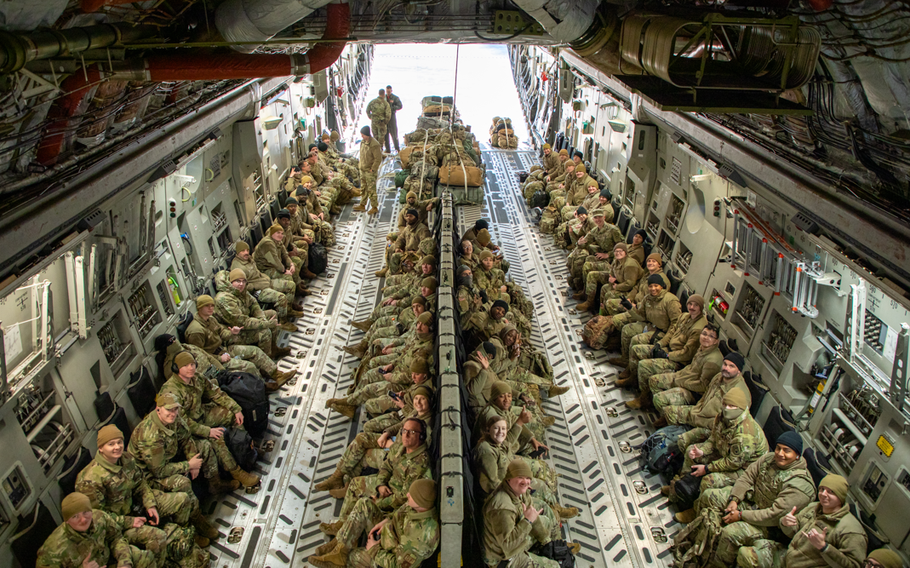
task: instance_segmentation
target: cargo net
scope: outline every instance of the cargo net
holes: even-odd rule
[[[507,117],[503,118],[497,116],[492,119],[492,124],[490,128],[490,143],[494,148],[509,149],[518,149],[519,140],[514,133],[511,119]]]

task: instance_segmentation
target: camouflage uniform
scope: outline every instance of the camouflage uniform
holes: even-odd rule
[[[489,497],[483,507],[484,527],[483,539],[484,551],[484,560],[487,566],[496,567],[502,560],[508,560],[510,568],[559,568],[559,564],[554,560],[534,555],[528,551],[537,544],[545,544],[552,539],[553,526],[550,519],[542,513],[532,524],[524,518],[524,507],[529,505],[539,509],[539,503],[528,492],[520,496],[516,495],[507,483],[502,483],[496,492]]]
[[[702,440],[689,445],[685,450],[685,461],[680,473],[684,474],[689,472],[694,464],[706,464],[708,473],[701,478],[700,488],[701,492],[711,489],[732,486],[745,469],[768,451],[768,443],[762,429],[745,408],[739,416],[730,423],[721,415],[717,416],[709,435]],[[694,446],[704,452],[703,456],[694,460],[687,455]]]
[[[628,361],[629,351],[633,337],[642,333],[648,333],[650,338],[656,331],[658,336],[663,335],[670,327],[672,323],[677,321],[681,314],[680,302],[676,296],[663,288],[657,296],[649,295],[633,309],[623,314],[619,314],[613,317],[613,324],[621,334],[622,358]],[[639,342],[645,339],[640,337]]]
[[[276,281],[282,280],[295,284],[299,281],[299,268],[289,255],[286,246],[283,242],[280,243],[270,236],[264,236],[257,245],[252,257],[261,272],[272,279],[273,288]],[[289,268],[293,271],[292,275],[284,274]],[[285,232],[285,238],[287,238],[287,232]]]
[[[456,303],[458,307],[458,314],[462,325],[466,324],[469,317],[474,314],[479,307],[478,305],[480,297],[473,288],[469,288],[463,285],[458,287],[456,295]]]
[[[213,377],[217,371],[223,371],[224,367],[218,359],[195,345],[190,343],[182,344],[176,339],[167,349],[163,366],[164,370],[164,379],[167,380],[176,374],[173,368],[174,359],[181,351],[187,351],[194,356],[197,366],[197,375]]]
[[[652,345],[633,338],[631,345],[628,369],[632,377],[638,376],[639,386],[642,392],[649,392],[649,379],[654,375],[662,373],[674,372],[682,368],[690,362],[699,347],[699,337],[707,322],[707,318],[703,313],[697,318],[693,320],[688,312],[683,312],[672,325],[667,333],[657,344],[667,352],[667,358],[651,358]]]
[[[427,444],[432,440],[432,428],[428,425],[432,423],[433,416],[431,412],[424,415],[418,414],[416,410],[399,409],[397,412],[389,413],[368,421],[364,425],[364,432],[371,433],[387,433],[391,436],[397,436],[406,421],[410,419],[417,418],[423,420],[427,427]]]
[[[743,568],[771,568],[776,565],[785,568],[811,568],[833,566],[849,568],[860,568],[866,555],[868,540],[864,527],[850,512],[850,506],[845,504],[833,513],[825,514],[819,502],[813,502],[796,514],[798,525],[794,527],[780,526],[785,535],[792,538],[788,548],[776,541],[760,539],[751,545],[740,548],[737,554],[738,565]],[[826,548],[821,552],[811,543],[806,535],[812,527],[825,535]]]
[[[378,141],[384,140],[387,132],[387,126],[392,114],[391,108],[388,102],[383,97],[378,97],[369,102],[366,108],[366,116],[371,119],[371,135]]]
[[[185,335],[187,343],[193,344],[220,359],[220,355],[226,351],[232,358],[224,364],[226,370],[244,372],[256,375],[257,369],[262,371],[266,376],[270,376],[277,368],[276,364],[262,349],[256,346],[239,344],[240,334],[233,334],[230,328],[223,326],[213,316],[205,320],[197,315],[187,328]]]
[[[280,279],[273,280],[261,273],[252,257],[248,261],[244,261],[235,255],[231,265],[230,270],[241,268],[247,276],[247,284],[246,289],[258,302],[274,304],[278,317],[286,317],[288,306],[295,301],[296,286],[291,281]]]
[[[427,226],[418,222],[415,225],[407,226],[400,231],[396,240],[391,248],[396,251],[401,250],[405,253],[398,252],[394,252],[391,257],[389,264],[389,271],[393,274],[398,274],[401,269],[401,262],[403,255],[410,252],[419,251],[420,244],[423,239],[433,237]]]
[[[177,375],[166,381],[159,394],[172,393],[182,406],[181,415],[192,434],[210,444],[220,463],[229,471],[238,467],[223,439],[210,438],[210,428],[221,427],[243,429],[242,425],[235,424],[235,414],[241,412],[240,406],[209,379],[198,375],[187,384]]]
[[[491,302],[500,298],[510,304],[510,299],[506,297],[504,292],[501,291],[501,287],[505,285],[505,277],[503,271],[494,267],[488,270],[485,269],[482,263],[478,263],[477,268],[474,272],[474,286],[478,290],[486,291],[488,298]]]
[[[54,530],[38,551],[36,568],[81,568],[86,557],[102,566],[110,565],[119,567],[146,568],[157,568],[156,558],[154,552],[141,550],[128,544],[121,531],[131,526],[132,518],[108,514],[97,509],[92,511],[92,523],[86,531],[78,532],[64,522]],[[162,531],[160,547],[164,546],[164,535]]]
[[[601,311],[601,315],[615,315],[623,313],[627,311],[621,304],[621,296],[625,295],[630,302],[639,302],[641,298],[645,298],[649,295],[647,280],[651,273],[645,269],[637,284],[625,293],[606,288],[601,289],[601,303],[603,307]],[[670,281],[661,268],[653,274],[659,274],[664,281],[664,289],[669,291]]]
[[[77,491],[84,494],[90,499],[93,509],[98,509],[114,515],[129,516],[133,510],[133,498],[134,494],[141,499],[143,508],[147,511],[155,507],[161,519],[170,515],[177,524],[186,525],[190,518],[199,513],[199,502],[193,493],[180,491],[168,492],[150,488],[145,478],[145,473],[128,454],[124,454],[114,465],[98,453],[95,458],[78,474],[75,487]],[[139,528],[127,528],[123,534],[129,543],[141,545],[145,549],[161,555],[166,537],[161,528],[147,524]]]
[[[435,552],[440,538],[440,526],[435,508],[422,512],[416,511],[407,504],[402,505],[391,514],[389,521],[381,530],[379,543],[369,550],[362,548],[353,548],[361,535],[365,534],[377,524],[386,518],[386,514],[371,501],[361,498],[336,536],[339,542],[350,550],[346,566],[357,568],[379,567],[384,568],[400,568],[418,566]]]
[[[208,441],[195,438],[180,415],[172,425],[164,425],[153,409],[140,423],[132,433],[127,450],[140,466],[150,474],[149,486],[167,491],[192,491],[189,476],[189,461],[171,462],[181,449],[187,460],[198,454],[203,461],[201,472],[205,479],[218,475],[218,461]]]
[[[644,264],[645,260],[645,252],[642,244],[630,244],[628,247],[628,256],[632,258],[638,262],[640,266]],[[612,206],[611,209],[612,212]]]
[[[723,360],[723,355],[716,345],[706,350],[700,347],[693,358],[691,363],[679,371],[675,372],[652,375],[649,380],[649,389],[653,394],[653,404],[656,410],[664,415],[664,408],[672,406],[686,406],[694,403],[696,394],[700,395],[705,392],[713,377],[719,373]]]
[[[695,428],[679,437],[678,445],[681,450],[686,448],[691,443],[689,440],[704,436],[704,430],[711,428],[714,422],[715,417],[722,413],[722,400],[725,394],[734,388],[738,388],[746,394],[747,403],[751,406],[751,395],[743,377],[739,374],[729,380],[724,379],[719,371],[711,381],[702,397],[694,406],[668,406],[663,409],[668,424],[687,424]]]
[[[586,261],[583,266],[582,273],[585,280],[585,292],[588,298],[593,298],[597,291],[597,285],[604,284],[603,289],[619,294],[629,291],[639,279],[642,272],[640,265],[627,255],[623,260],[614,260],[611,264],[604,261],[596,260]],[[609,275],[616,279],[615,288],[609,284]]]
[[[244,328],[238,336],[238,340],[244,344],[255,344],[265,352],[271,352],[272,332],[277,333],[277,322],[269,320],[254,298],[246,290],[242,292],[230,286],[230,289],[219,291],[214,299],[216,309],[215,314],[224,325],[232,327],[237,326]]]
[[[167,538],[167,559],[171,563],[160,563],[159,568],[169,567],[175,564],[181,568],[210,568],[210,557],[208,552],[197,546],[194,539],[195,531],[192,527],[178,525],[174,523],[168,523],[162,526]]]
[[[372,136],[365,139],[361,145],[360,156],[361,187],[362,193],[361,204],[364,205],[369,201],[373,208],[378,208],[379,203],[376,191],[376,183],[382,160],[382,152],[380,144],[376,138]]]
[[[486,495],[490,495],[496,491],[506,476],[509,463],[516,458],[524,461],[531,469],[533,476],[531,488],[535,495],[552,507],[556,505],[556,473],[545,461],[512,454],[504,444],[496,445],[483,438],[476,446],[474,452],[474,466],[480,486]]]
[[[371,416],[375,417],[387,413],[396,408],[395,400],[390,397],[386,394],[369,399],[364,404],[364,410]],[[435,393],[435,389],[429,379],[429,374],[427,380],[418,384],[411,383],[405,390],[401,400],[404,402],[406,411],[412,410],[414,392],[418,386],[423,386],[428,388]]]
[[[387,486],[393,493],[387,497],[376,499],[375,504],[380,510],[389,511],[396,509],[407,502],[407,494],[411,483],[421,478],[432,479],[432,473],[429,466],[429,457],[427,453],[427,447],[424,443],[408,454],[402,444],[395,444],[389,451],[377,475],[356,477],[348,486],[339,518],[345,520],[360,499],[370,500],[379,486]]]
[[[497,416],[504,418],[508,424],[509,430],[502,446],[511,454],[517,454],[531,447],[530,441],[534,436],[527,426],[517,423],[522,408],[514,404],[509,410],[503,410],[490,402],[477,415],[473,430],[474,438],[472,442],[476,444],[487,423],[492,417]]]
[[[740,547],[749,547],[759,540],[768,538],[768,528],[777,526],[781,518],[795,507],[800,510],[812,501],[816,493],[814,483],[806,467],[806,459],[801,457],[780,470],[774,462],[774,452],[769,452],[750,465],[732,487],[709,489],[701,494],[695,504],[696,513],[707,507],[722,511],[733,498],[739,503],[738,509],[742,512],[742,520],[731,523],[722,528],[712,562],[715,567],[734,566]],[[747,502],[746,495],[751,494]]]
[[[579,242],[567,259],[567,267],[572,278],[580,280],[580,284],[576,288],[581,289],[586,285],[583,270],[587,263],[604,263],[603,270],[609,265],[610,259],[601,260],[596,257],[596,253],[608,253],[612,259],[614,245],[623,241],[622,234],[615,225],[604,223],[602,227],[595,226],[585,234],[583,243]]]

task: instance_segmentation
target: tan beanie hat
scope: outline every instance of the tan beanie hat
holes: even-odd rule
[[[490,245],[491,239],[490,235],[487,229],[482,229],[477,232],[477,240],[480,245],[485,246]]]
[[[849,484],[845,478],[836,474],[829,474],[822,479],[819,483],[819,488],[825,487],[831,490],[840,500],[842,504],[846,503],[847,496],[849,489]]]
[[[880,548],[868,554],[868,558],[877,561],[884,568],[902,568],[903,563],[899,555],[890,549],[884,548]]]
[[[178,369],[191,364],[195,363],[195,360],[191,353],[187,351],[182,351],[175,357],[174,362]]]
[[[238,253],[250,250],[250,248],[248,244],[244,241],[238,241],[235,245],[235,251]]]
[[[427,325],[433,323],[433,316],[432,312],[426,311],[419,315],[416,321],[422,324]]]
[[[567,156],[569,155],[567,149],[560,149],[558,153],[563,156]]]
[[[182,407],[182,405],[175,395],[172,393],[160,393],[156,398],[156,405],[164,408],[168,410],[174,410]]]
[[[628,247],[626,243],[624,243],[620,242],[615,244],[613,249],[614,251],[618,249],[625,251],[623,252],[628,252]]]
[[[661,267],[663,263],[660,254],[655,252],[648,255],[648,256],[645,261],[650,260],[656,260]]]
[[[724,395],[722,399],[723,404],[734,406],[740,409],[747,409],[749,405],[744,391],[738,388],[733,388]]]
[[[432,403],[433,394],[429,387],[422,385],[416,387],[412,392],[412,397],[420,396],[424,396],[428,401],[428,402]]]
[[[117,426],[112,424],[109,424],[100,429],[97,436],[97,447],[99,448],[113,440],[119,439],[123,440],[124,436]]]
[[[436,267],[437,263],[437,262],[436,258],[432,255],[428,255],[424,256],[421,262],[422,264],[426,264],[430,265],[434,268]]]
[[[425,287],[434,292],[437,288],[438,284],[436,278],[431,276],[424,278],[421,282],[421,287]]]
[[[436,484],[433,480],[427,479],[419,479],[411,483],[408,492],[418,506],[424,509],[430,509],[435,506],[436,496]]]
[[[419,304],[423,306],[426,306],[426,298],[425,298],[421,295],[416,295],[411,298],[411,300],[410,305]]]
[[[424,374],[428,374],[428,365],[425,359],[419,358],[415,358],[412,362],[409,369],[411,373]]]
[[[413,197],[415,199],[417,199],[418,196],[417,195],[414,191],[409,191],[406,195],[406,199],[409,199]]]
[[[203,307],[211,305],[214,305],[214,299],[209,295],[204,294],[197,297],[196,302],[197,311]]]
[[[88,496],[79,492],[75,492],[66,496],[62,501],[61,508],[64,521],[68,520],[75,515],[80,513],[92,511],[91,502]]]
[[[480,253],[479,258],[481,261],[494,256],[492,252],[488,250],[485,250]]]
[[[337,130],[332,130],[330,134],[330,137],[333,142],[338,142],[336,141],[340,140],[340,135]]]
[[[314,182],[314,179],[310,176],[306,175],[301,177],[300,182],[301,185]]]
[[[271,236],[276,233],[279,232],[284,232],[285,230],[282,226],[278,224],[273,224],[275,225],[270,226],[267,232],[267,236]]]
[[[491,387],[491,391],[490,400],[494,400],[500,396],[504,394],[512,394],[512,390],[508,383],[504,381],[495,381]]]
[[[543,146],[543,149],[551,149],[551,145],[549,143],[545,143]]]
[[[229,279],[231,282],[242,279],[245,280],[248,278],[244,270],[240,268],[236,268],[231,270],[229,275]]]
[[[687,304],[690,302],[694,303],[700,307],[703,311],[705,305],[705,301],[702,295],[696,294],[691,294],[687,300]]]
[[[586,173],[586,168],[584,164],[585,163],[580,163],[576,166],[575,171],[577,173]]]
[[[506,475],[504,480],[510,480],[517,477],[529,478],[533,477],[531,469],[527,462],[521,458],[515,458],[509,463]]]

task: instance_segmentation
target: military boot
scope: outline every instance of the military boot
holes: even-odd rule
[[[297,294],[298,294],[304,297],[310,295],[311,293],[308,288],[305,282],[301,281],[297,284]]]
[[[243,470],[238,465],[234,469],[229,471],[230,475],[237,481],[247,488],[254,487],[260,483],[260,479],[258,475],[249,473]]]
[[[336,538],[333,538],[332,540],[317,547],[314,552],[314,556],[321,556],[327,554],[333,550],[336,546],[338,542]]]
[[[321,482],[317,483],[314,487],[314,490],[318,492],[326,491],[344,486],[344,474],[337,468],[330,476]]]
[[[344,486],[328,490],[330,494],[333,498],[340,499],[344,499],[348,488],[346,484]]]
[[[620,355],[620,356],[608,358],[607,362],[612,365],[619,367],[624,367],[628,366],[628,360]]]
[[[210,493],[214,495],[229,493],[239,488],[240,484],[237,480],[228,481],[222,480],[217,474],[213,477],[208,479],[208,488]]]
[[[207,519],[201,512],[197,512],[191,519],[192,524],[196,531],[197,536],[201,536],[207,540],[219,538],[219,531]]]
[[[210,544],[210,539],[196,534],[194,537],[194,541],[197,546],[201,548],[207,548]]]
[[[363,340],[356,345],[343,347],[343,351],[349,354],[353,355],[357,357],[362,357],[366,351],[369,345],[365,340]]]
[[[624,378],[619,378],[615,381],[614,385],[622,388],[626,388],[634,386],[638,384],[637,379],[630,377]]]
[[[387,265],[380,270],[376,272],[375,271],[375,276],[378,277],[384,277],[388,273],[389,269]]]
[[[366,211],[366,204],[364,203],[359,203],[353,207],[352,210],[356,212],[362,212]]]
[[[296,371],[292,370],[285,372],[283,372],[276,368],[276,369],[270,376],[277,384],[279,387],[285,383],[296,375]]]
[[[563,386],[551,385],[547,391],[548,397],[552,398],[557,397],[571,390],[571,386]]]
[[[369,320],[365,320],[358,322],[352,322],[352,326],[362,331],[367,332],[371,327],[373,323]]]
[[[264,383],[266,393],[271,393],[280,390],[281,386],[274,380],[270,380]]]
[[[626,402],[626,407],[633,409],[646,409],[652,406],[652,397],[650,391],[643,391],[638,397],[632,400]]]
[[[668,425],[667,421],[665,417],[660,417],[660,418],[656,420],[652,423],[652,427],[656,430],[667,426]],[[653,404],[653,399],[652,402]]]
[[[346,566],[349,553],[349,551],[342,543],[338,542],[333,550],[327,554],[309,559],[310,563],[318,566],[317,562],[324,562],[326,566],[340,567],[342,568]],[[313,562],[315,559],[316,563]]]
[[[557,503],[553,508],[561,520],[573,518],[579,514],[578,508],[574,507],[565,507]]]
[[[285,348],[279,347],[273,342],[271,347],[271,351],[269,355],[273,360],[277,360],[283,357],[288,356],[291,354],[290,348]]]
[[[604,347],[604,352],[618,352],[621,348],[621,339],[618,332],[610,335],[607,340]]]
[[[343,520],[338,520],[333,522],[327,523],[320,523],[319,530],[325,534],[331,536],[335,536],[341,528],[343,524]]]
[[[279,329],[290,332],[296,332],[298,329],[296,325],[288,321],[279,324],[278,327]]]
[[[326,403],[326,407],[339,413],[351,419],[353,419],[355,415],[357,407],[348,404],[344,402],[344,399],[332,399]]]
[[[581,546],[579,543],[573,542],[567,542],[566,545],[573,556],[578,554],[580,552]]]
[[[289,309],[296,311],[303,312],[303,305],[297,302],[293,302],[288,305]]]
[[[679,512],[674,515],[674,519],[678,522],[683,524],[687,524],[693,521],[697,516],[694,510],[690,508],[684,511]]]
[[[378,214],[378,208],[374,206],[367,212],[367,214],[372,216]]]
[[[629,367],[628,367],[622,371],[618,376],[618,379],[625,379],[630,378],[631,374]]]
[[[303,267],[300,274],[301,278],[312,279],[318,278],[318,275],[309,270],[308,267]]]
[[[584,291],[584,290],[577,292],[572,295],[572,298],[578,301],[581,301],[586,299],[587,295]]]
[[[581,303],[576,306],[576,310],[579,312],[587,312],[596,305],[595,293],[587,294],[587,299],[585,302]]]
[[[551,416],[545,416],[540,422],[542,426],[546,427],[550,427],[554,424],[556,420],[555,417]]]

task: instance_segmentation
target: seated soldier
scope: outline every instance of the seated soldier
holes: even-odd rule
[[[866,558],[863,564],[863,568],[902,568],[904,564],[902,559],[899,554],[887,548],[879,548],[870,553]]]
[[[474,314],[482,309],[482,298],[474,286],[472,267],[462,264],[457,268],[455,277],[457,286],[456,295],[456,304],[458,308],[458,315],[461,322],[465,322]]]
[[[156,542],[164,542],[160,527],[162,518],[170,517],[175,523],[185,526],[190,520],[193,524],[196,544],[202,547],[209,546],[209,540],[218,538],[219,532],[200,512],[199,503],[191,487],[190,480],[183,476],[173,480],[175,485],[164,491],[161,484],[153,490],[145,478],[146,474],[131,456],[125,453],[123,433],[114,425],[107,425],[99,430],[97,438],[97,452],[93,460],[78,474],[75,487],[78,492],[87,496],[91,502],[92,509],[98,509],[112,515],[129,516],[134,510],[134,497],[141,502],[148,519],[148,525],[125,529],[124,536],[129,543],[138,545],[157,554],[164,551],[155,550]]]
[[[236,253],[231,263],[230,270],[242,269],[246,275],[247,281],[246,289],[257,301],[263,304],[275,304],[275,310],[279,317],[285,317],[289,308],[302,313],[302,305],[296,302],[295,292],[305,296],[309,294],[300,291],[291,281],[279,280],[274,281],[260,272],[252,258],[252,254],[248,244],[242,240],[234,244]]]
[[[768,444],[762,429],[749,413],[746,396],[738,389],[733,389],[724,395],[722,413],[716,417],[712,428],[707,436],[693,441],[685,450],[685,461],[679,473],[683,475],[689,473],[700,478],[700,491],[731,486],[749,465],[768,452]],[[677,518],[687,522],[695,517],[694,510],[679,512]],[[673,496],[673,483],[662,488],[662,494]]]
[[[474,313],[467,321],[462,323],[465,336],[465,344],[469,350],[475,349],[477,345],[499,335],[502,329],[511,323],[505,318],[509,308],[507,301],[502,300],[495,300],[488,310],[481,310]]]
[[[805,461],[801,456],[803,446],[800,435],[790,430],[778,438],[774,452],[767,453],[749,466],[732,487],[710,489],[701,494],[695,504],[695,513],[706,514],[710,511],[721,517],[722,526],[711,563],[718,568],[735,565],[740,547],[751,547],[756,541],[769,539],[769,530],[777,527],[781,519],[794,508],[798,511],[808,505],[815,495],[815,487]]]
[[[463,234],[460,240],[462,242],[467,241],[471,242],[474,252],[478,254],[484,250],[496,251],[500,250],[498,246],[492,243],[488,243],[487,245],[481,245],[477,237],[480,231],[489,229],[489,222],[484,219],[478,219],[472,227]]]
[[[622,234],[616,226],[605,222],[605,212],[601,209],[592,210],[593,227],[577,240],[576,246],[567,259],[567,266],[570,272],[572,287],[578,290],[584,290],[588,299],[585,305],[587,309],[596,305],[594,292],[587,294],[586,278],[583,272],[584,266],[588,263],[600,262],[604,264],[599,267],[606,269],[614,253],[615,246],[623,242]]]
[[[586,300],[575,308],[582,313],[596,306],[597,286],[602,284],[603,288],[619,294],[627,292],[633,288],[640,278],[642,270],[639,264],[627,254],[628,247],[624,242],[617,242],[613,247],[613,261],[609,262],[609,254],[605,252],[598,252],[592,257],[588,256],[582,267],[583,290],[573,295],[574,300]]]
[[[223,482],[218,475],[218,461],[208,441],[193,436],[185,422],[179,416],[180,404],[176,396],[170,393],[159,394],[156,399],[156,408],[146,416],[134,430],[127,451],[149,475],[149,483],[152,488],[160,488],[164,490],[179,487],[177,478],[188,475],[194,480],[201,472],[209,484],[209,492],[213,494],[225,493],[237,489],[240,485],[239,481]],[[187,460],[182,462],[172,461],[181,449]]]
[[[180,352],[189,351],[197,361],[197,373],[212,378],[216,377],[218,372],[225,370],[219,359],[190,343],[182,344],[173,336],[168,334],[157,336],[155,344],[156,350],[156,360],[159,365],[160,376],[165,380],[176,374],[174,370],[174,359]]]
[[[430,351],[435,338],[433,333],[434,325],[434,315],[432,310],[428,309],[415,320],[413,328],[398,338],[376,340],[383,346],[380,354],[373,356],[369,355],[362,360],[360,373],[358,379],[363,374],[363,370],[379,369],[379,373],[388,373],[397,368],[405,368],[410,365],[416,351],[423,349]]]
[[[524,461],[517,459],[509,464],[504,480],[496,491],[489,496],[483,508],[484,530],[483,537],[484,561],[488,567],[499,567],[504,562],[516,568],[559,568],[559,564],[553,560],[533,554],[529,551],[537,545],[544,545],[559,536],[559,525],[551,510],[545,503],[532,497],[529,491],[532,480],[531,468]],[[576,554],[581,548],[577,544],[570,549]]]
[[[141,527],[146,519],[139,517],[124,517],[109,514],[93,508],[88,496],[75,491],[64,498],[61,507],[64,522],[53,531],[38,551],[36,568],[102,568],[106,566],[141,568],[153,568],[157,567],[156,554],[150,550],[142,550],[128,543],[121,530]],[[154,544],[157,550],[165,548],[164,531],[158,531],[160,540]]]
[[[612,323],[606,327],[613,328],[614,332],[620,335],[621,356],[608,358],[609,363],[616,366],[627,366],[632,339],[639,334],[648,334],[643,338],[638,339],[639,343],[652,341],[663,337],[670,327],[672,323],[676,322],[681,314],[681,307],[678,298],[664,287],[664,280],[659,275],[651,275],[648,279],[648,296],[634,308],[625,313],[610,317]]]
[[[244,344],[250,345],[255,344],[274,359],[282,357],[290,354],[290,349],[277,347],[276,342],[279,327],[286,329],[287,324],[278,325],[277,316],[267,317],[267,313],[262,310],[256,300],[246,289],[247,282],[246,275],[241,269],[235,269],[230,272],[229,279],[229,285],[220,285],[219,290],[215,297],[215,313],[219,321],[226,326],[241,328],[239,340]]]
[[[401,270],[401,260],[405,253],[410,252],[419,251],[420,241],[433,236],[425,224],[419,222],[419,214],[416,209],[411,208],[406,211],[407,225],[399,231],[398,237],[392,245],[393,252],[389,264],[389,269],[392,274],[398,274]]]
[[[278,390],[283,383],[295,376],[296,371],[281,372],[265,352],[257,346],[240,344],[240,333],[243,329],[238,326],[228,327],[224,326],[213,317],[215,309],[213,297],[201,294],[196,300],[197,314],[185,331],[187,343],[192,344],[217,357],[227,370],[244,372],[257,375],[260,370],[264,376],[271,379],[266,384],[266,390],[270,392]]]
[[[477,415],[473,432],[475,445],[483,431],[483,426],[494,416],[501,416],[509,422],[509,444],[507,448],[511,453],[536,457],[545,454],[549,448],[535,438],[534,433],[527,427],[533,418],[529,410],[513,405],[513,393],[511,387],[503,381],[497,381],[491,385],[489,403]]]
[[[637,304],[649,295],[648,280],[652,275],[659,275],[663,281],[665,290],[670,288],[670,281],[662,269],[662,262],[659,252],[649,254],[644,264],[647,270],[640,278],[635,286],[627,292],[620,292],[606,287],[601,290],[601,315],[608,315],[613,316],[635,308]],[[607,348],[608,351],[616,350]]]
[[[507,293],[508,289],[503,271],[495,267],[495,261],[493,253],[488,250],[485,250],[479,254],[479,262],[477,267],[474,272],[474,277],[475,285],[479,291],[484,291],[487,295],[490,301],[498,300],[502,300],[508,305],[510,302],[510,298]]]
[[[532,392],[532,398],[540,402],[539,390],[543,389],[551,399],[570,391],[570,386],[556,386],[550,378],[542,377],[530,372],[530,358],[526,352],[534,350],[521,336],[517,328],[510,324],[506,324],[500,331],[498,335],[489,339],[506,356],[497,358],[492,366],[493,370],[501,380],[519,383],[523,386],[523,391]]]
[[[376,339],[389,339],[398,337],[415,324],[416,318],[426,311],[427,305],[426,298],[421,295],[416,295],[412,297],[409,309],[402,309],[398,316],[382,316],[372,325],[359,343],[353,346],[347,346],[343,348],[344,351],[357,357],[363,357]]]
[[[348,446],[340,459],[335,471],[327,478],[313,487],[315,491],[329,491],[334,498],[342,498],[346,495],[347,486],[354,477],[360,476],[364,467],[380,468],[388,450],[393,447],[404,423],[414,417],[429,425],[433,417],[431,406],[433,391],[430,386],[420,384],[413,391],[412,407],[402,409],[397,412],[387,414],[369,421],[364,426],[364,431],[358,434]],[[427,425],[427,444],[432,439],[432,429]]]
[[[792,539],[787,547],[773,540],[758,540],[750,546],[743,546],[737,553],[737,564],[742,568],[825,568],[832,566],[847,568],[860,568],[868,545],[868,539],[863,525],[850,512],[847,500],[849,486],[846,479],[839,475],[829,474],[819,482],[817,502],[811,503],[798,512],[795,506],[779,520],[779,527],[786,536]]]
[[[194,358],[187,352],[177,354],[174,365],[177,369],[177,374],[166,381],[160,390],[160,394],[170,394],[182,407],[184,422],[195,437],[208,440],[219,462],[233,478],[245,487],[253,487],[259,484],[259,477],[242,470],[236,462],[225,444],[223,437],[226,429],[233,426],[238,428],[242,427],[244,419],[240,406],[209,379],[196,375],[196,364]]]
[[[680,436],[678,442],[680,450],[684,450],[690,443],[689,439],[695,439],[704,435],[704,431],[708,429],[713,425],[715,417],[722,413],[722,398],[731,390],[738,389],[745,394],[748,402],[751,407],[751,394],[741,372],[746,360],[737,352],[731,352],[723,359],[720,372],[714,376],[705,391],[704,395],[693,406],[677,406],[664,408],[664,414],[669,424],[684,424],[695,428]]]
[[[629,364],[616,382],[617,386],[625,386],[638,383],[641,395],[632,401],[627,401],[626,406],[634,409],[650,407],[652,398],[649,383],[651,376],[666,372],[674,372],[683,368],[691,362],[699,346],[700,332],[708,322],[704,312],[704,299],[699,294],[692,294],[687,301],[687,312],[681,314],[671,326],[666,335],[652,346],[643,335],[634,336],[630,344]]]
[[[417,567],[435,552],[441,536],[438,515],[435,508],[437,490],[436,483],[429,479],[419,479],[412,482],[408,489],[406,502],[389,515],[379,508],[373,501],[361,498],[333,540],[317,548],[316,554],[308,558],[308,562],[318,568],[342,568],[346,566]],[[366,548],[355,548],[363,534],[367,535]]]
[[[382,375],[377,379],[370,378],[368,382],[359,386],[349,395],[343,398],[331,398],[326,403],[326,408],[334,410],[349,418],[353,418],[358,407],[366,403],[371,403],[369,410],[373,410],[372,415],[384,414],[396,407],[401,408],[410,403],[412,399],[405,400],[405,396],[412,393],[411,389],[423,385],[432,389],[432,385],[428,383],[429,375],[428,367],[425,359],[418,357],[413,357],[406,372],[399,371]],[[395,397],[386,393],[392,391]]]
[[[408,419],[401,428],[401,443],[393,445],[377,475],[355,477],[349,484],[338,520],[331,523],[321,523],[319,528],[322,532],[331,536],[336,535],[352,511],[360,500],[371,500],[383,512],[392,512],[407,501],[407,491],[411,484],[418,479],[432,479],[432,473],[430,469],[426,441],[426,424],[420,419]]]
[[[720,371],[723,361],[723,355],[718,347],[719,343],[718,328],[712,324],[707,324],[699,333],[699,347],[690,363],[679,371],[652,375],[648,381],[648,389],[653,395],[652,403],[661,416],[652,426],[657,429],[667,425],[665,414],[665,407],[692,405],[704,394],[715,375]]]
[[[292,283],[299,289],[302,281],[299,274],[300,265],[296,264],[290,255],[285,242],[285,230],[279,223],[270,227],[265,236],[257,245],[253,254],[253,259],[261,272],[273,280],[284,280]],[[296,331],[296,327],[286,322],[284,329],[291,331]]]
[[[628,255],[638,262],[640,266],[644,264],[645,260],[645,254],[644,243],[647,237],[646,229],[640,228],[633,233],[632,242],[629,246]]]

